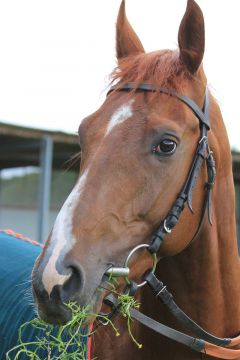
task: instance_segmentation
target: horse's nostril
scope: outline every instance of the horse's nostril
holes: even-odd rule
[[[82,273],[81,269],[77,266],[70,266],[71,270],[71,275],[67,281],[62,285],[61,290],[61,298],[62,302],[65,302],[71,300],[75,300],[76,294],[79,293],[82,287],[83,279]]]

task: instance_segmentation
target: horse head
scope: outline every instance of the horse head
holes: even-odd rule
[[[106,292],[98,290],[105,287],[108,280],[107,271],[111,266],[122,267],[129,252],[137,245],[150,242],[152,235],[169,212],[184,184],[192,165],[192,161],[198,145],[200,134],[199,122],[192,110],[176,97],[157,91],[142,91],[138,87],[125,91],[120,91],[125,84],[152,84],[167,91],[180,93],[191,99],[201,108],[203,107],[207,82],[202,66],[202,60],[204,52],[204,19],[200,9],[194,0],[188,0],[187,7],[179,28],[178,39],[179,49],[173,51],[167,50],[146,53],[141,42],[129,23],[125,13],[125,1],[122,1],[118,15],[116,43],[118,65],[112,75],[114,86],[101,107],[93,114],[82,120],[78,131],[81,150],[81,162],[79,179],[60,211],[44,248],[35,265],[33,272],[33,291],[41,318],[51,323],[61,323],[67,321],[70,315],[64,304],[69,301],[76,301],[82,306],[90,304],[94,313],[99,313]],[[157,253],[158,259],[180,253],[191,242],[200,220],[203,201],[204,184],[206,180],[206,168],[202,167],[194,191],[194,215],[186,207],[176,227],[177,236],[169,234]],[[144,271],[152,266],[152,258],[145,251],[131,258],[130,265],[132,279],[139,279]],[[210,137],[211,147],[215,150],[217,142],[212,133]],[[119,287],[123,286],[125,280],[120,280]]]

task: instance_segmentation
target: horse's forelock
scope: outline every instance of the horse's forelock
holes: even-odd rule
[[[112,73],[111,78],[113,83],[117,83],[117,88],[126,83],[133,82],[139,84],[139,83],[148,82],[160,86],[178,90],[180,92],[184,84],[184,80],[192,78],[192,76],[187,70],[179,58],[179,50],[172,51],[170,50],[163,50],[154,52],[140,54],[127,57],[120,60],[118,65]]]

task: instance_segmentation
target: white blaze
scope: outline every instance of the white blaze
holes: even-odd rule
[[[63,275],[58,272],[56,264],[63,249],[65,253],[69,252],[73,247],[76,241],[73,236],[72,225],[73,215],[75,208],[76,201],[79,201],[80,196],[86,182],[88,171],[87,169],[83,174],[63,205],[56,219],[53,229],[49,247],[50,251],[52,248],[52,253],[43,271],[42,280],[44,287],[49,295],[55,285],[63,285],[72,274]],[[116,110],[111,117],[107,127],[105,136],[109,134],[115,127],[131,117],[133,113],[132,110],[132,104],[134,100],[130,100],[127,104],[123,105]]]
[[[58,272],[56,267],[56,263],[62,250],[66,248],[68,253],[71,249],[76,241],[73,237],[72,230],[72,226],[73,214],[75,207],[76,201],[78,201],[82,191],[86,182],[87,175],[88,171],[86,169],[85,171],[78,181],[74,188],[66,200],[59,213],[56,219],[53,229],[52,235],[50,241],[50,249],[52,246],[53,251],[44,269],[42,277],[42,281],[45,288],[49,295],[55,285],[61,285],[69,278],[71,274],[67,275],[63,275]]]
[[[133,115],[132,108],[133,99],[127,104],[123,105],[115,111],[110,120],[108,124],[105,136],[109,134],[113,129],[116,126],[122,123],[130,117]]]

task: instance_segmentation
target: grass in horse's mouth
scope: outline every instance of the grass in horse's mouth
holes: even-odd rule
[[[67,324],[60,326],[56,326],[48,324],[39,318],[36,318],[23,324],[19,329],[19,335],[18,344],[6,353],[6,360],[15,359],[13,360],[21,359],[21,356],[25,356],[30,359],[41,360],[44,352],[44,358],[49,359],[60,359],[65,360],[73,358],[84,360],[86,359],[86,347],[83,343],[83,337],[91,335],[89,334],[83,334],[80,330],[84,321],[89,315],[88,307],[80,309],[77,303],[69,303],[65,305],[72,311],[72,319]],[[30,342],[25,342],[23,339],[23,334],[26,329],[33,328],[40,332],[40,336],[35,338],[35,340]],[[57,353],[57,355],[51,356],[52,352]],[[14,357],[11,356],[14,352]]]
[[[18,344],[6,353],[6,360],[14,360],[21,359],[21,355],[34,360],[42,360],[42,353],[45,352],[44,358],[51,360],[68,360],[73,359],[86,360],[86,341],[84,344],[82,339],[92,335],[93,333],[82,332],[81,329],[84,328],[84,323],[88,317],[96,317],[97,315],[92,313],[89,306],[82,308],[75,302],[69,302],[66,306],[72,313],[72,319],[64,325],[58,326],[51,325],[38,318],[36,318],[22,325],[19,329],[19,335]],[[131,338],[138,347],[139,349],[143,346],[137,342],[131,331],[131,321],[130,308],[138,308],[139,304],[132,296],[125,294],[118,294],[113,288],[112,290],[116,295],[117,293],[120,314],[127,319],[128,332]],[[29,327],[40,331],[41,336],[35,338],[35,340],[30,342],[25,342],[23,339],[23,333]],[[120,334],[112,321],[103,315],[98,315],[110,325],[117,336],[121,335]]]

